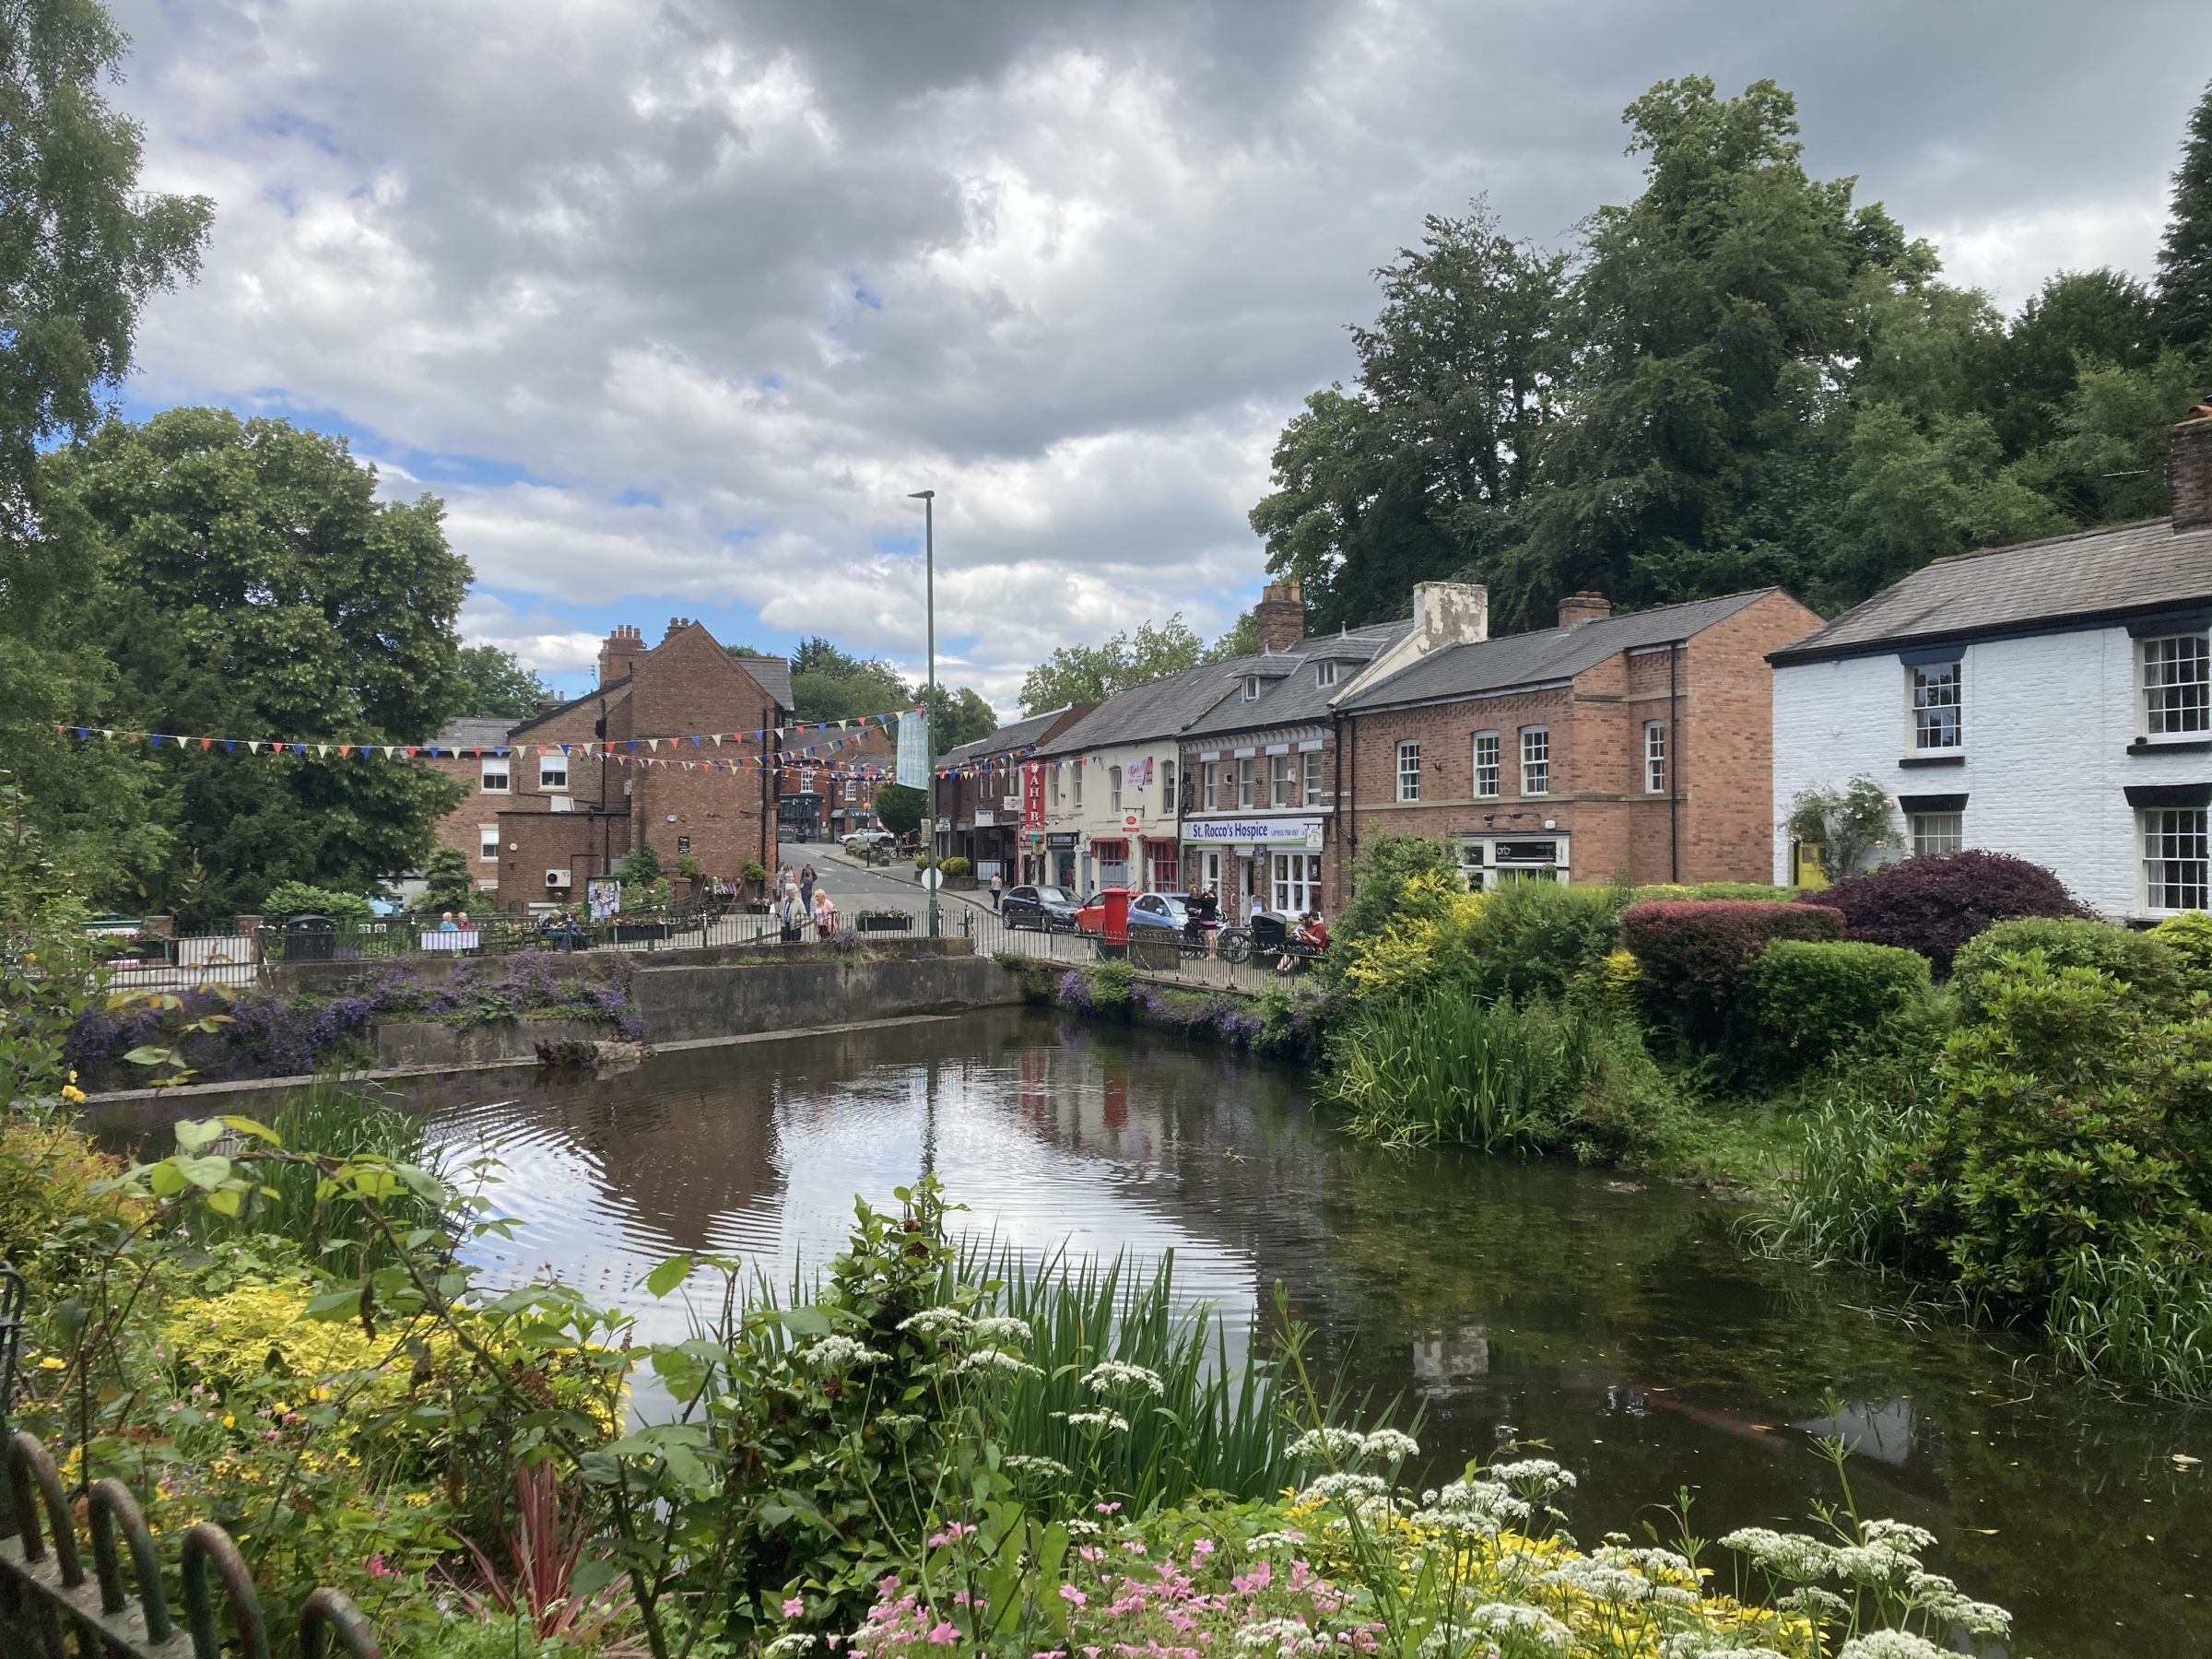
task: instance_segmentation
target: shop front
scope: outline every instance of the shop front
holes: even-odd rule
[[[1124,839],[1097,839],[1091,842],[1092,879],[1099,889],[1114,887],[1127,888],[1130,883],[1129,842]]]
[[[1183,826],[1182,874],[1191,891],[1210,886],[1219,896],[1224,915],[1242,919],[1258,910],[1292,914],[1324,908],[1323,879],[1325,819],[1318,818],[1223,818],[1188,819]]]

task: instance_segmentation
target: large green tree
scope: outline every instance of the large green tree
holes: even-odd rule
[[[1145,622],[1133,632],[1118,631],[1100,646],[1074,645],[1059,647],[1028,672],[1018,697],[1024,714],[1036,714],[1080,701],[1100,701],[1124,688],[1148,682],[1195,665],[1202,658],[1205,647],[1178,612],[1162,623]]]
[[[271,419],[242,420],[224,410],[180,407],[139,426],[116,421],[45,461],[46,535],[60,547],[99,564],[105,582],[82,629],[116,668],[105,724],[196,737],[383,744],[427,742],[454,706],[459,691],[454,623],[470,572],[445,543],[438,501],[380,502],[373,469],[356,463],[343,441]],[[169,831],[173,851],[147,885],[152,902],[205,921],[251,908],[272,883],[290,879],[359,889],[428,855],[435,819],[459,799],[459,787],[424,768],[380,758],[252,755],[241,747],[160,747],[152,816]]]
[[[550,689],[535,672],[524,667],[512,653],[488,643],[463,647],[457,653],[455,713],[465,716],[499,717],[518,720],[535,716]]]
[[[39,453],[87,431],[130,369],[136,320],[149,297],[194,276],[212,208],[206,199],[140,190],[141,128],[108,103],[103,88],[118,79],[127,41],[96,0],[11,0],[0,12],[0,769],[14,773],[29,794],[26,809],[53,859],[102,903],[132,903],[135,875],[161,858],[167,843],[146,812],[147,772],[139,758],[86,748],[53,727],[93,719],[112,688],[112,669],[84,640],[84,617],[100,576],[90,549],[44,537]]]
[[[2190,349],[2212,344],[2212,86],[2208,86],[2191,114],[2179,168],[2173,175],[2170,219],[2158,264],[2158,312],[2162,335],[2169,345]]]
[[[940,684],[933,703],[925,687],[915,701],[931,714],[931,739],[935,754],[941,756],[950,750],[991,735],[1001,724],[994,709],[981,695],[967,686],[955,688]]]
[[[1569,353],[1561,324],[1566,260],[1508,236],[1487,203],[1478,199],[1463,217],[1429,216],[1419,242],[1374,273],[1384,301],[1373,325],[1351,330],[1360,366],[1357,387],[1317,392],[1286,429],[1272,458],[1275,490],[1252,511],[1252,524],[1267,544],[1270,570],[1300,580],[1317,627],[1400,614],[1412,583],[1480,559],[1517,535],[1515,512],[1534,486]]]

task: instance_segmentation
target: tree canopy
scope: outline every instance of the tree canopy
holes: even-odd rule
[[[105,86],[119,79],[126,41],[97,0],[23,0],[0,30],[0,755],[27,794],[23,809],[55,863],[103,902],[127,902],[135,874],[165,853],[164,834],[145,816],[146,771],[131,756],[80,748],[53,727],[91,719],[107,701],[114,674],[82,639],[83,616],[100,578],[92,549],[45,536],[40,452],[78,437],[100,420],[103,401],[129,373],[137,317],[150,297],[194,276],[212,211],[206,199],[141,190],[141,127],[107,102]]]
[[[846,720],[924,706],[926,688],[909,683],[888,661],[860,657],[818,636],[805,641],[790,656],[795,718],[807,722]],[[987,735],[1000,724],[990,704],[970,687],[952,688],[940,681],[933,739],[936,753]]]
[[[455,711],[458,715],[520,720],[535,715],[550,689],[535,672],[523,667],[513,654],[499,647],[487,643],[462,647],[456,660],[457,690]]]
[[[1160,624],[1147,621],[1131,633],[1120,630],[1100,645],[1062,645],[1029,671],[1018,700],[1024,714],[1036,714],[1080,701],[1100,701],[1123,689],[1194,666],[1201,661],[1205,647],[1178,612]]]
[[[1314,392],[1284,428],[1273,455],[1274,488],[1251,512],[1273,572],[1300,580],[1318,628],[1404,616],[1414,582],[1444,577],[1486,582],[1500,629],[1542,626],[1564,592],[1594,587],[1628,608],[1780,582],[1822,607],[1841,608],[1940,555],[2167,511],[2163,433],[2204,389],[2212,343],[2212,91],[2192,119],[2156,292],[2113,270],[2059,272],[2009,321],[1981,294],[1943,283],[1936,253],[1846,179],[1818,180],[1806,171],[1794,100],[1770,81],[1724,99],[1707,77],[1657,84],[1625,112],[1630,150],[1645,163],[1639,194],[1592,212],[1566,254],[1513,240],[1483,201],[1458,218],[1430,217],[1421,241],[1376,272],[1382,304],[1372,325],[1354,327],[1358,379]]]
[[[116,422],[45,461],[46,537],[103,572],[78,632],[115,672],[101,715],[108,725],[234,737],[404,744],[428,741],[452,712],[461,692],[454,623],[470,571],[446,544],[436,500],[378,501],[373,469],[356,463],[343,441],[272,419],[242,420],[222,409],[177,408],[139,425]],[[167,747],[147,756],[147,815],[167,836],[166,853],[142,877],[151,902],[201,920],[251,910],[272,882],[291,879],[363,890],[390,871],[418,865],[430,850],[434,820],[460,798],[459,787],[424,768],[339,757],[285,756],[255,763],[229,754]]]

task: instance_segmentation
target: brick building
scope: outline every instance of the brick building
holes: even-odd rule
[[[1769,880],[1772,870],[1772,688],[1766,656],[1818,628],[1820,618],[1783,592],[1772,588],[1615,617],[1602,595],[1577,593],[1561,602],[1557,628],[1453,645],[1397,666],[1381,660],[1335,703],[1353,825],[1334,853],[1340,867],[1376,832],[1424,834],[1454,841],[1471,881],[1486,888],[1520,874],[1581,881]]]
[[[507,801],[510,769],[507,735],[515,723],[504,718],[463,717],[452,723],[417,755],[419,763],[466,786],[470,795],[437,824],[437,841],[462,853],[479,888],[497,889],[500,850],[498,813]]]
[[[476,742],[450,746],[468,752],[418,759],[474,783],[476,792],[440,825],[440,840],[462,847],[502,910],[520,910],[534,901],[580,902],[588,878],[604,874],[632,847],[648,841],[666,861],[688,853],[710,877],[735,881],[748,860],[773,865],[779,772],[770,764],[791,697],[788,665],[779,658],[735,658],[698,622],[673,618],[662,641],[649,648],[635,627],[617,627],[601,647],[596,688],[512,725],[465,722]],[[497,744],[481,743],[497,727]]]
[[[830,724],[787,730],[783,747],[784,763],[779,782],[780,826],[800,839],[834,841],[877,823],[873,798],[879,783],[892,780],[896,753],[895,725]]]
[[[1075,725],[1100,705],[1088,700],[1068,705],[1001,726],[990,735],[947,752],[936,760],[939,818],[947,824],[945,854],[969,859],[984,883],[996,872],[1010,885],[1033,877],[1024,875],[1024,855],[1042,853],[1042,825],[1024,826],[1026,760],[1039,748]]]
[[[1347,831],[1337,804],[1346,781],[1339,767],[1334,704],[1370,681],[1396,672],[1430,653],[1486,637],[1488,593],[1478,586],[1439,582],[1418,584],[1410,618],[1317,637],[1305,636],[1301,596],[1296,583],[1270,583],[1253,612],[1261,655],[1246,660],[1218,702],[1185,727],[1180,744],[1182,877],[1188,889],[1212,886],[1227,915],[1242,917],[1256,906],[1277,912],[1338,911],[1346,892],[1340,848]]]

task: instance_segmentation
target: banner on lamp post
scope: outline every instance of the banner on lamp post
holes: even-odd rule
[[[931,761],[928,716],[921,712],[901,714],[898,723],[896,761],[897,781],[901,786],[927,790],[930,782]]]

